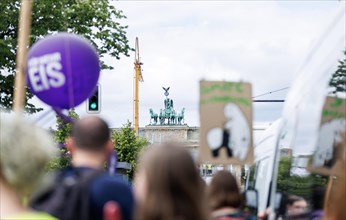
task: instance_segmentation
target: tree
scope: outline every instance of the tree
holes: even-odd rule
[[[126,36],[126,32],[127,26],[120,25],[119,20],[126,18],[121,10],[117,10],[106,0],[45,0],[43,1],[33,1],[32,16],[32,29],[30,37],[30,45],[37,41],[45,35],[52,34],[63,31],[81,35],[90,40],[97,49],[101,58],[108,54],[113,57],[120,59],[121,54],[128,56],[131,49],[128,44],[128,40]],[[2,10],[0,14],[0,63],[0,107],[8,111],[12,108],[16,52],[17,48],[18,27],[18,23],[20,4],[20,0],[0,0],[0,7]],[[25,106],[27,112],[32,113],[42,110],[29,103]],[[102,68],[112,69],[112,67],[102,62]],[[27,100],[31,98],[32,94],[27,91],[26,94]]]
[[[127,121],[120,130],[114,130],[112,133],[112,139],[114,144],[114,148],[116,149],[118,157],[118,160],[122,162],[127,162],[131,164],[132,168],[127,173],[128,177],[131,179],[133,178],[137,163],[137,158],[140,151],[147,146],[148,142],[145,138],[139,137],[135,135],[135,132],[130,121]]]
[[[59,148],[57,150],[57,156],[48,164],[46,169],[49,171],[60,169],[67,167],[70,163],[70,156],[67,151],[65,144],[65,140],[71,135],[72,131],[72,123],[70,122],[65,122],[64,119],[58,115],[56,116],[57,120],[57,130],[51,129],[55,143],[57,144]],[[70,109],[68,112],[68,116],[72,119],[76,120],[80,118],[79,117],[78,114],[73,110],[75,109]]]
[[[332,76],[331,81],[330,79],[329,85],[332,89],[331,93],[344,92],[346,92],[346,49],[344,52],[344,56],[343,60],[339,60],[339,63],[338,68]]]
[[[327,177],[323,177],[315,174],[311,174],[305,177],[301,177],[296,175],[291,175],[291,157],[283,157],[280,161],[278,170],[277,187],[277,191],[289,194],[301,196],[310,201],[311,199],[312,191],[313,187],[322,187],[326,186],[327,182]]]
[[[66,138],[67,138],[71,135],[73,126],[71,122],[67,122],[62,118],[58,115],[56,116],[57,122],[57,129],[58,130],[54,131],[54,139],[57,144],[64,145],[65,143]],[[68,112],[68,118],[69,116],[72,120],[76,120],[79,119],[79,115],[76,113],[74,109],[70,109]]]

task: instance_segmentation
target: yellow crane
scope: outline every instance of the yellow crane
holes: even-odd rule
[[[139,52],[139,48],[138,37],[136,37],[135,47],[135,51],[134,72],[134,126],[135,134],[138,135],[139,126],[138,117],[139,116],[138,109],[138,104],[139,100],[138,95],[139,91],[139,82],[143,82],[144,81],[143,79],[141,65],[144,64],[140,62]]]

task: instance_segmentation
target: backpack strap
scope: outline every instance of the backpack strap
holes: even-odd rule
[[[73,184],[71,195],[70,195],[72,200],[70,204],[74,204],[74,207],[65,207],[65,211],[64,216],[66,216],[66,220],[92,220],[91,217],[90,199],[90,195],[89,191],[91,182],[99,176],[105,173],[103,172],[105,171],[90,169],[84,170],[74,170],[73,179],[69,179],[68,176],[64,178],[64,184]],[[60,220],[65,220],[64,218]]]
[[[30,206],[34,209],[47,212],[61,220],[89,220],[90,216],[90,204],[89,189],[91,181],[105,173],[101,170],[68,168],[64,170],[56,172],[47,179],[45,184],[33,195],[30,201]]]

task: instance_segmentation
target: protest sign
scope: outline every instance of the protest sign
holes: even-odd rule
[[[346,103],[345,99],[334,97],[326,97],[322,112],[321,119],[321,123],[317,139],[315,153],[313,154],[309,164],[308,169],[310,172],[317,173],[325,175],[338,175],[342,172],[345,176],[345,165],[346,131]]]
[[[251,163],[253,159],[252,120],[252,107],[251,84],[247,83],[239,82],[209,81],[200,81],[200,120],[201,124],[200,133],[200,152],[199,159],[201,163],[214,164],[242,164]]]

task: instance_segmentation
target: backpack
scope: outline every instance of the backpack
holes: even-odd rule
[[[46,212],[62,220],[92,220],[90,205],[89,187],[92,180],[104,173],[103,171],[90,169],[80,169],[68,168],[68,169],[56,172],[44,186],[31,197],[30,205],[33,209]]]

